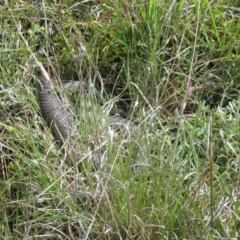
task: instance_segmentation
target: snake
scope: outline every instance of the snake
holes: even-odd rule
[[[38,78],[39,80],[39,103],[42,116],[48,126],[52,131],[55,139],[62,145],[70,138],[73,127],[75,123],[74,116],[72,112],[68,106],[64,105],[63,101],[58,95],[56,91],[54,91],[53,84],[53,80],[52,76],[50,77],[51,81],[48,81],[41,73]]]
[[[82,144],[76,134],[76,131],[78,124],[76,120],[74,112],[71,108],[71,105],[67,99],[67,96],[64,94],[63,85],[57,77],[51,74],[48,80],[45,75],[40,73],[38,77],[38,96],[41,115],[44,120],[51,131],[54,137],[55,141],[59,144],[61,148],[66,149],[74,158],[78,158],[80,153]],[[92,160],[95,167],[98,168],[103,159],[99,152],[99,146],[95,146],[92,152]],[[108,127],[111,127],[115,129],[122,125],[122,118],[116,115],[109,118]],[[88,84],[84,84],[80,83],[80,87],[84,92],[88,92]],[[77,87],[69,82],[64,85],[68,88],[68,90],[72,91],[71,87]],[[54,90],[58,84],[60,87],[59,91]]]
[[[42,117],[53,134],[55,140],[65,152],[72,156],[74,160],[79,160],[82,154],[83,144],[80,139],[77,131],[78,127],[78,123],[76,119],[76,113],[74,112],[63,88],[68,88],[68,92],[73,92],[81,88],[83,92],[89,92],[89,84],[83,81],[72,82],[68,82],[63,86],[63,81],[56,75],[51,73],[47,75],[41,72],[38,76],[38,92],[39,104]],[[127,131],[134,132],[137,128],[136,122],[125,119],[117,113],[116,115],[106,117],[108,120],[105,126],[107,131],[103,135],[111,129],[116,132],[127,127]],[[107,141],[101,141],[95,146],[91,147],[92,150],[90,154],[92,162],[95,168],[98,169],[102,163],[106,162],[106,156],[101,154],[101,149]],[[42,65],[38,63],[39,66],[44,70]],[[89,143],[87,143],[85,147],[89,147]],[[124,135],[127,137],[128,133]],[[55,89],[59,86],[58,90]],[[101,118],[105,120],[105,117]]]

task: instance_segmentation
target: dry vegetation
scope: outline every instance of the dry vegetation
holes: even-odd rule
[[[240,91],[239,68],[240,10],[238,1],[214,0],[145,1],[139,0],[107,1],[43,1],[39,4],[34,1],[2,1],[0,8],[0,149],[0,239],[196,239],[238,239],[240,235],[239,187],[240,135]],[[36,77],[39,69],[30,69],[29,62],[32,53],[45,65],[50,62],[64,79],[86,80],[92,83],[92,94],[86,95],[81,92],[69,96],[75,104],[79,123],[78,132],[80,141],[84,143],[81,159],[76,160],[82,163],[81,171],[73,171],[73,159],[69,159],[54,141],[53,137],[40,115]],[[115,134],[106,126],[107,116],[116,114],[116,108],[120,108],[139,123],[137,130],[129,134],[128,122]],[[108,161],[94,172],[90,157],[92,148],[104,142],[101,152]]]

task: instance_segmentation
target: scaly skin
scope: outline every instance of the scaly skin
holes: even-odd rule
[[[52,88],[53,84],[53,83],[48,81],[43,75],[40,75],[39,78],[40,83],[39,84],[39,101],[41,112],[43,118],[46,122],[48,126],[52,129],[55,139],[63,145],[71,136],[71,132],[73,128],[74,124],[74,118],[70,110],[65,106],[64,105],[57,94]]]

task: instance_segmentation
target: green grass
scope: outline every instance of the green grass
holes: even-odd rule
[[[108,1],[61,1],[57,4],[52,1],[43,1],[42,10],[48,20],[37,22],[35,16],[37,6],[24,1],[11,1],[0,6],[0,27],[1,31],[0,58],[0,232],[0,239],[238,239],[240,235],[239,186],[240,134],[239,27],[238,1],[230,1],[227,6],[224,0],[208,1],[133,1]],[[69,159],[54,142],[54,138],[41,117],[38,103],[37,70],[30,69],[29,62],[31,50],[42,64],[51,63],[64,79],[84,79],[92,83],[93,93],[88,95],[80,93],[70,96],[77,109],[79,142],[84,142],[77,164],[82,167],[74,171],[73,166],[74,159]],[[129,134],[126,124],[112,139],[106,122],[108,113],[114,112],[114,104],[129,111],[129,115],[138,119],[138,129]],[[90,154],[92,147],[104,142],[101,153],[106,155],[107,161],[100,169],[93,171]],[[44,48],[49,57],[43,57],[38,51]],[[100,103],[96,93],[103,95],[106,101]]]

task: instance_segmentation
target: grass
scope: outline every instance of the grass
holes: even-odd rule
[[[238,239],[240,234],[239,189],[240,123],[239,40],[238,1],[230,1],[227,6],[224,1],[146,1],[63,1],[56,3],[48,0],[42,3],[43,20],[39,21],[35,18],[37,5],[22,1],[4,2],[0,8],[1,43],[0,48],[0,149],[1,153],[0,182],[0,239]],[[36,77],[38,72],[31,69],[28,64],[32,51],[43,64],[52,63],[63,79],[85,79],[92,83],[92,93],[86,95],[81,92],[69,96],[75,103],[79,125],[78,129],[79,141],[84,143],[77,164],[82,163],[81,170],[73,171],[73,161],[54,142],[54,138],[41,117],[38,102]],[[113,136],[107,125],[108,115],[115,113],[115,105],[129,112],[130,117],[138,119],[137,131],[129,131],[128,122]],[[103,144],[100,154],[106,156],[107,162],[94,172],[91,163],[91,152],[99,143]],[[38,53],[44,48],[48,55],[44,57]],[[100,94],[106,100],[98,102]]]

